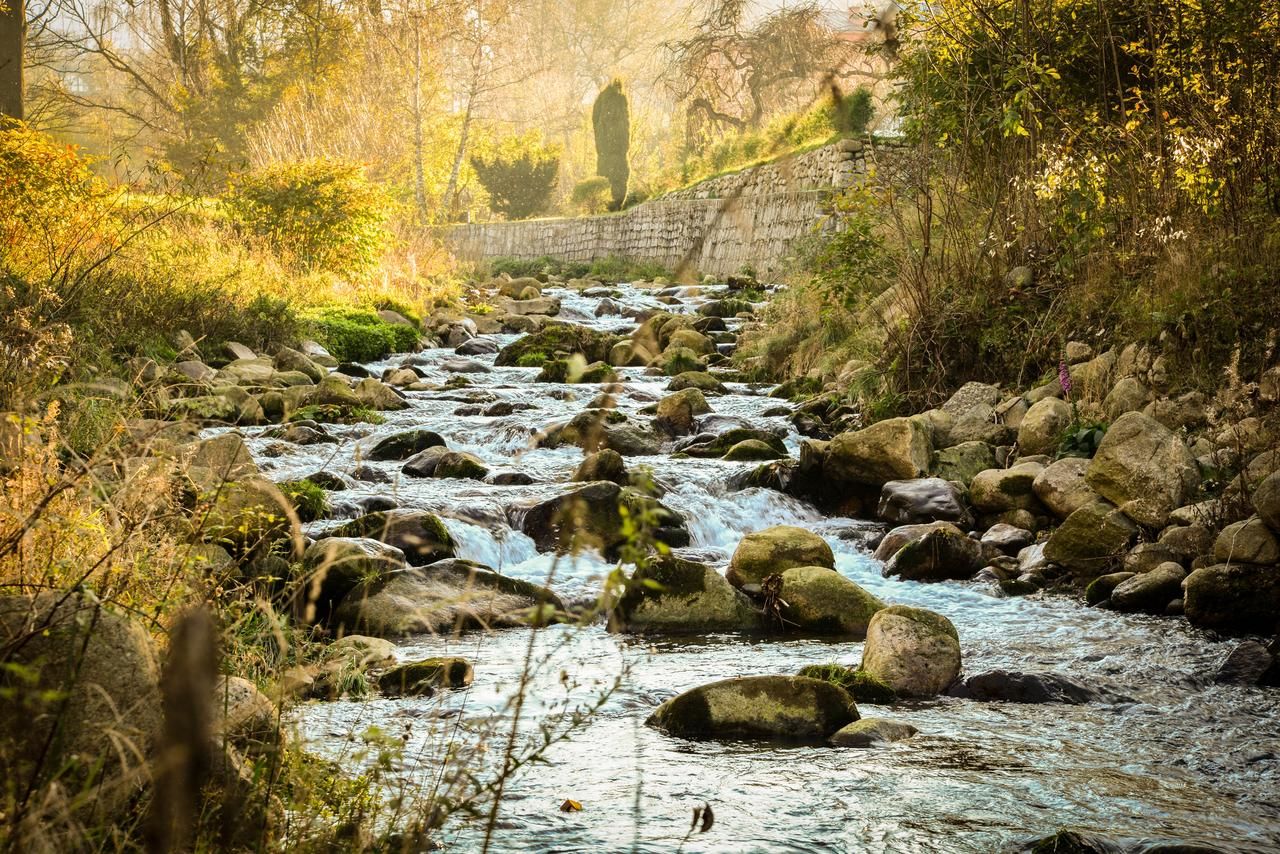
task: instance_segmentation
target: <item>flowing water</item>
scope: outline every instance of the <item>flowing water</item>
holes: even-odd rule
[[[720,636],[659,641],[607,634],[602,624],[403,640],[401,658],[461,653],[476,665],[472,688],[433,698],[347,700],[304,705],[296,715],[301,734],[322,754],[346,757],[371,725],[405,738],[407,749],[396,770],[403,779],[430,786],[437,776],[442,742],[496,724],[500,736],[477,762],[493,770],[515,711],[512,700],[528,660],[534,664],[520,713],[518,745],[565,724],[565,712],[595,701],[624,674],[595,715],[508,782],[491,838],[493,851],[782,851],[990,851],[1068,825],[1126,838],[1194,840],[1232,850],[1280,851],[1280,691],[1213,685],[1209,677],[1233,644],[1191,628],[1184,621],[1090,610],[1073,598],[1050,595],[1005,599],[977,583],[922,584],[881,578],[880,565],[863,546],[869,522],[824,516],[803,502],[766,490],[730,491],[727,478],[752,464],[662,457],[628,458],[628,466],[646,462],[669,491],[664,501],[686,517],[693,541],[688,553],[723,566],[744,533],[782,523],[813,529],[833,544],[839,570],[886,601],[924,607],[946,614],[958,627],[966,670],[1056,671],[1117,689],[1126,699],[1080,705],[983,703],[949,698],[862,708],[862,713],[905,720],[920,728],[918,737],[880,749],[683,741],[649,729],[642,722],[662,700],[700,684],[737,675],[794,672],[804,664],[860,661],[861,643]],[[522,470],[537,481],[528,487],[401,477],[398,463],[373,463],[394,479],[390,484],[361,484],[333,496],[340,505],[366,495],[390,495],[403,506],[441,512],[459,545],[459,554],[520,578],[547,582],[566,599],[593,597],[610,565],[598,558],[539,555],[530,538],[508,526],[508,509],[561,491],[583,454],[578,448],[530,449],[533,431],[582,411],[598,387],[533,384],[537,369],[494,368],[492,355],[475,358],[491,370],[469,374],[472,387],[442,392],[410,392],[412,406],[380,424],[330,428],[341,444],[291,448],[281,456],[265,456],[266,439],[250,442],[270,476],[281,481],[321,470],[344,471],[377,439],[410,427],[429,427],[497,469]],[[715,412],[786,429],[793,454],[799,439],[785,418],[762,415],[779,404],[759,388],[730,383],[730,394],[709,399]],[[562,300],[562,319],[622,332],[634,327],[622,317],[593,317],[601,297],[548,289]],[[627,368],[617,408],[631,414],[663,395],[667,380]],[[453,850],[479,850],[486,834],[483,820],[451,820],[439,838]],[[438,383],[448,379],[453,350],[438,349],[369,366],[375,372],[408,358]],[[614,294],[628,308],[662,307],[653,290],[623,285]],[[717,820],[709,832],[686,839],[692,807],[711,803]],[[524,406],[508,416],[458,415],[457,409],[498,400]],[[711,292],[682,294],[689,311]],[[558,810],[567,797],[582,802],[580,813]]]

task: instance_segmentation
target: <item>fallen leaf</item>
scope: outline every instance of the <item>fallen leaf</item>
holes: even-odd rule
[[[582,811],[582,804],[576,800],[570,799],[566,799],[560,806],[559,810],[565,812]]]

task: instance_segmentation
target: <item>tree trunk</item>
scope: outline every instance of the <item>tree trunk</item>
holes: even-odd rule
[[[0,56],[0,116],[7,116],[21,121],[25,118],[24,101],[25,8],[25,0],[0,0]]]
[[[420,216],[424,224],[429,221],[424,174],[424,153],[421,80],[422,64],[421,37],[421,21],[415,18],[414,23],[414,78],[412,102],[414,143],[415,179],[415,197]]]
[[[445,195],[449,205],[450,220],[455,220],[458,214],[458,201],[460,174],[464,159],[468,140],[474,94],[469,94],[461,128],[459,142],[455,155]]]

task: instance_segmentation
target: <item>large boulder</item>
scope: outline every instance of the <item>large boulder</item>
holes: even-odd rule
[[[564,445],[575,445],[589,453],[605,448],[612,449],[624,456],[636,456],[653,455],[659,453],[662,445],[662,438],[651,431],[631,423],[625,415],[614,410],[592,409],[580,413],[568,421],[548,428],[538,442],[541,447],[555,448]]]
[[[935,451],[932,456],[930,470],[932,475],[944,480],[958,482],[968,486],[976,475],[982,471],[996,467],[996,460],[993,447],[985,442],[973,441],[959,444]]]
[[[405,555],[400,549],[374,539],[355,537],[330,537],[316,542],[307,548],[302,557],[304,618],[309,622],[324,619],[349,592],[362,583],[381,578],[405,566]]]
[[[1025,462],[1006,469],[991,469],[980,473],[974,477],[970,485],[970,501],[977,510],[989,514],[998,514],[1014,510],[1025,510],[1034,514],[1044,513],[1044,509],[1034,490],[1034,482],[1044,469],[1041,464],[1034,462]]]
[[[146,775],[145,762],[161,735],[162,708],[156,652],[143,625],[103,605],[88,594],[49,590],[38,594],[0,597],[0,659],[6,666],[0,680],[5,699],[0,704],[0,756],[4,757],[4,779],[12,786],[34,779],[57,780],[70,792],[77,793],[99,781],[107,782],[91,800],[96,810],[115,810],[137,792]]]
[[[870,623],[864,648],[861,669],[886,684],[898,694],[907,697],[930,697],[943,692],[956,678],[960,672],[961,656],[958,634],[950,621],[945,617],[928,610],[903,606],[890,606],[876,613]]]
[[[1280,563],[1280,543],[1274,533],[1265,525],[1261,519],[1256,516],[1249,519],[1228,525],[1221,532],[1215,542],[1213,552],[1215,560],[1219,563],[1239,563],[1270,564]]]
[[[669,395],[657,403],[655,423],[658,428],[671,435],[685,435],[694,431],[697,421],[697,416],[710,413],[711,409],[701,391],[695,388],[688,388]]]
[[[1031,406],[1021,421],[1018,431],[1018,445],[1021,452],[1027,455],[1052,454],[1057,450],[1061,436],[1072,422],[1072,407],[1061,399],[1050,397],[1040,400]]]
[[[430,448],[445,446],[445,442],[438,432],[425,429],[416,429],[395,434],[379,441],[367,454],[367,459],[380,461],[391,460],[406,460]]]
[[[792,526],[775,526],[745,535],[735,550],[726,574],[728,581],[738,588],[748,584],[760,584],[765,577],[782,572],[793,567],[812,566],[834,568],[834,554],[824,539],[810,531]]]
[[[1276,631],[1280,609],[1280,567],[1249,564],[1219,564],[1196,569],[1187,576],[1183,585],[1185,596],[1185,615],[1192,624],[1225,631],[1270,633]]]
[[[1280,533],[1280,470],[1264,478],[1254,491],[1252,497],[1252,502],[1259,518],[1274,532]]]
[[[1158,528],[1166,525],[1171,511],[1184,505],[1199,484],[1199,472],[1194,458],[1180,438],[1157,421],[1141,413],[1129,412],[1117,419],[1107,431],[1088,469],[1087,483],[1100,495],[1118,506],[1122,512],[1140,524]]]
[[[545,623],[558,611],[564,611],[564,605],[550,590],[540,585],[503,575],[468,561],[450,559],[426,566],[400,570],[357,586],[342,600],[331,621],[336,629],[382,637],[395,637],[425,633],[454,633],[469,629],[488,629]]]
[[[878,487],[889,481],[919,478],[927,474],[933,450],[929,428],[918,419],[894,418],[879,422],[859,431],[842,433],[831,440],[823,476],[840,483],[862,484]]]
[[[925,581],[961,580],[970,578],[986,563],[984,547],[980,543],[952,527],[937,527],[927,532],[921,537],[904,544],[887,562],[883,571],[885,576],[898,576],[906,580]]]
[[[788,624],[804,632],[822,634],[845,635],[857,638],[865,637],[868,625],[873,615],[885,607],[885,603],[849,579],[832,569],[822,566],[801,566],[784,570],[781,574],[782,583],[781,598],[786,604],[783,615]]]
[[[1178,563],[1169,561],[1161,564],[1147,572],[1135,575],[1121,582],[1111,591],[1110,602],[1112,607],[1120,611],[1143,611],[1153,613],[1164,613],[1171,601],[1182,597],[1181,585],[1187,574],[1185,569]]]
[[[689,536],[679,515],[656,500],[637,491],[608,481],[586,484],[527,508],[520,513],[519,525],[522,531],[532,538],[540,551],[576,552],[586,549],[594,549],[605,555],[612,555],[629,540],[621,508],[625,508],[630,519],[649,516],[653,524],[651,531],[654,540],[672,546],[687,545]],[[654,544],[637,542],[637,547]]]
[[[425,511],[401,509],[369,513],[346,523],[331,532],[333,536],[371,538],[394,547],[402,552],[407,563],[414,566],[426,565],[454,556],[455,542],[438,516]]]
[[[823,740],[859,718],[855,701],[845,690],[825,681],[805,677],[777,675],[734,678],[697,687],[664,702],[645,723],[673,736],[691,739],[766,739],[812,741]]]
[[[878,511],[880,518],[891,523],[902,524],[925,523],[935,521],[948,521],[963,527],[972,525],[973,519],[963,491],[951,482],[935,477],[912,480],[889,481],[882,487]]]
[[[588,363],[608,360],[613,346],[623,339],[617,336],[578,325],[558,322],[549,322],[540,330],[527,335],[502,348],[495,360],[496,366],[542,367],[546,362],[580,353]]]
[[[1044,557],[1049,561],[1067,567],[1078,577],[1091,578],[1104,574],[1117,564],[1123,554],[1137,534],[1137,528],[1131,520],[1110,502],[1099,499],[1074,511],[1050,536],[1044,547]]]
[[[707,565],[665,554],[636,570],[621,597],[609,615],[610,631],[633,633],[701,633],[728,631],[751,631],[761,628],[761,614],[744,594],[732,587],[724,577]]]
[[[1096,500],[1098,496],[1085,480],[1090,463],[1087,458],[1069,457],[1054,462],[1044,468],[1036,477],[1033,483],[1033,490],[1044,506],[1060,519],[1065,519],[1079,508]]]

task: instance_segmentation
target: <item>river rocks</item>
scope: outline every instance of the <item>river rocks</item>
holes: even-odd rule
[[[1258,516],[1273,532],[1280,532],[1280,470],[1264,478],[1255,489],[1251,498],[1253,505]]]
[[[1277,627],[1277,616],[1280,612],[1280,567],[1247,564],[1219,564],[1196,569],[1187,576],[1184,583],[1186,617],[1193,625],[1233,632],[1274,632]]]
[[[475,356],[498,353],[500,345],[491,338],[477,337],[464,342],[455,347],[455,353],[464,356]]]
[[[968,486],[976,475],[982,471],[997,467],[993,447],[984,442],[974,441],[962,443],[935,451],[931,457],[930,471],[934,476],[947,481],[954,481]]]
[[[559,314],[561,310],[561,303],[558,297],[533,297],[526,292],[521,295],[528,298],[514,299],[499,302],[499,309],[509,316],[554,316]]]
[[[582,412],[567,422],[555,425],[547,429],[539,441],[539,446],[554,448],[566,444],[576,445],[588,453],[605,448],[612,449],[624,456],[645,456],[659,453],[662,441],[657,435],[630,422],[625,415],[612,410],[595,409]]]
[[[389,668],[378,676],[378,687],[383,693],[393,696],[432,696],[437,688],[461,688],[471,685],[474,674],[473,666],[467,659],[459,657],[434,657],[421,660],[398,664]]]
[[[208,487],[201,495],[208,498],[207,509],[203,517],[200,532],[206,541],[222,544],[237,554],[246,555],[266,547],[287,536],[293,527],[295,520],[290,518],[292,505],[275,484],[261,478],[247,478],[236,482]]]
[[[550,611],[563,611],[564,605],[548,588],[503,575],[471,562],[454,559],[397,571],[356,587],[343,600],[331,621],[335,629],[360,632],[378,637],[395,637],[423,633],[454,633],[469,629],[488,629],[544,623],[551,617]]]
[[[1123,415],[1109,427],[1088,469],[1087,482],[1098,494],[1117,505],[1126,515],[1140,524],[1163,528],[1171,511],[1183,505],[1199,484],[1199,473],[1193,457],[1179,438],[1160,423],[1142,414],[1130,412]]]
[[[1016,555],[1024,548],[1031,545],[1035,540],[1035,535],[1029,530],[1002,523],[997,523],[989,528],[980,539],[981,545],[994,547],[1006,555]]]
[[[609,615],[610,631],[632,633],[700,633],[727,631],[753,631],[761,628],[761,614],[744,594],[732,587],[726,579],[709,566],[670,555],[663,555],[636,570],[627,586],[626,591]]]
[[[102,780],[105,784],[90,798],[99,821],[125,805],[146,777],[144,762],[160,738],[162,724],[159,673],[155,650],[146,630],[140,624],[108,608],[90,596],[72,591],[50,591],[37,594],[0,597],[0,649],[4,650],[7,675],[2,679],[7,693],[0,705],[0,755],[5,757],[5,779],[10,785],[57,777],[75,793]]]
[[[1158,543],[1173,555],[1172,559],[1187,565],[1196,558],[1213,553],[1216,538],[1210,528],[1200,524],[1171,526],[1161,533]]]
[[[1280,661],[1267,646],[1256,641],[1247,640],[1234,647],[1216,671],[1214,675],[1214,683],[1250,686],[1262,684],[1267,685],[1280,685]]]
[[[476,456],[467,452],[447,451],[436,460],[432,476],[438,478],[483,480],[489,473],[488,467]]]
[[[327,371],[303,353],[288,347],[282,347],[276,353],[273,360],[273,366],[278,371],[295,371],[304,374],[313,383],[318,383],[327,375]]]
[[[1036,477],[1033,483],[1033,491],[1042,504],[1060,519],[1065,519],[1076,510],[1098,498],[1097,493],[1086,483],[1086,476],[1090,463],[1089,459],[1069,457],[1054,462],[1044,468]]]
[[[969,498],[975,509],[987,514],[998,514],[1015,510],[1025,510],[1033,514],[1043,513],[1043,506],[1034,491],[1034,481],[1045,469],[1039,463],[1025,462],[1006,469],[991,469],[977,474],[971,483]]]
[[[1213,554],[1218,563],[1236,563],[1275,564],[1280,562],[1280,545],[1276,537],[1260,518],[1256,516],[1247,520],[1230,524],[1223,529],[1214,543]]]
[[[416,429],[395,434],[379,441],[367,454],[368,459],[378,461],[405,460],[432,447],[444,447],[445,440],[436,432],[424,429]]]
[[[746,441],[754,441],[762,443],[774,451],[776,457],[786,456],[786,448],[780,436],[768,430],[740,427],[733,427],[718,434],[702,433],[677,443],[675,449],[678,454],[703,458],[722,457],[735,446]]]
[[[933,523],[898,526],[887,532],[876,547],[874,557],[878,560],[887,561],[895,555],[898,551],[909,543],[923,537],[933,530],[942,529],[953,531],[958,534],[964,534],[954,524],[947,522],[937,522]]]
[[[522,510],[519,527],[535,541],[540,551],[576,552],[586,549],[594,549],[607,556],[612,554],[628,540],[620,508],[625,506],[631,519],[643,515],[651,516],[655,527],[651,533],[655,541],[678,547],[688,543],[688,533],[680,516],[657,501],[633,489],[620,487],[617,483],[604,481],[587,484]],[[635,543],[640,547],[650,543]]]
[[[775,446],[758,439],[746,439],[735,444],[728,449],[722,458],[727,461],[763,461],[779,459],[786,456],[784,452],[779,452]]]
[[[782,583],[781,598],[786,604],[783,614],[785,621],[802,632],[851,636],[855,638],[865,637],[871,617],[886,606],[883,602],[849,579],[832,569],[824,566],[801,566],[784,570],[781,574]]]
[[[626,485],[629,481],[629,476],[622,456],[612,449],[604,449],[587,455],[575,471],[571,478],[573,482],[609,481],[621,485]]]
[[[986,562],[985,552],[981,544],[952,527],[937,527],[901,547],[889,560],[883,570],[885,576],[899,576],[905,580],[926,581],[961,580],[971,578]]]
[[[1060,438],[1072,421],[1072,409],[1065,401],[1055,398],[1045,398],[1031,406],[1021,422],[1018,431],[1018,445],[1021,452],[1028,455],[1043,454],[1052,454],[1057,450]]]
[[[1078,576],[1088,578],[1103,574],[1116,564],[1137,534],[1137,528],[1130,519],[1111,503],[1099,499],[1076,510],[1051,534],[1045,545],[1044,554],[1048,560],[1066,567]]]
[[[973,519],[962,491],[950,482],[935,477],[916,480],[904,480],[890,481],[882,487],[878,511],[880,518],[892,523],[905,524],[946,521],[965,527],[971,526]]]
[[[842,483],[863,484],[878,487],[889,481],[914,479],[926,475],[931,461],[932,447],[928,428],[917,419],[891,418],[877,423],[859,431],[842,433],[831,440],[824,472],[826,477]]]
[[[1166,562],[1147,572],[1135,575],[1116,586],[1110,594],[1110,603],[1114,609],[1122,611],[1144,611],[1152,613],[1163,613],[1171,600],[1181,599],[1181,586],[1187,572],[1178,563]]]
[[[365,537],[374,539],[400,550],[409,565],[418,566],[429,564],[454,556],[454,541],[440,518],[426,511],[399,509],[370,513],[346,523],[331,532],[335,537]]]
[[[684,348],[690,350],[696,355],[706,355],[716,352],[716,345],[710,338],[690,328],[673,331],[668,340],[667,349],[678,348]]]
[[[947,692],[948,696],[983,701],[995,701],[1028,704],[1055,703],[1078,705],[1095,701],[1103,697],[1103,692],[1089,686],[1072,677],[1056,673],[1025,673],[998,669],[964,677],[951,685]]]
[[[663,703],[645,723],[676,737],[692,739],[763,739],[821,741],[859,718],[855,702],[849,694],[835,685],[815,679],[779,675],[743,677],[716,682],[689,690]]]
[[[907,697],[929,697],[941,693],[954,681],[960,671],[961,657],[958,634],[948,619],[931,611],[903,606],[890,606],[876,613],[871,619],[863,652],[862,669],[886,684],[898,694]]]
[[[521,299],[527,291],[533,291],[535,296],[541,296],[541,283],[534,277],[518,277],[499,282],[497,289],[498,295],[512,299]]]
[[[400,549],[374,539],[359,537],[330,537],[316,542],[307,548],[302,557],[302,568],[306,582],[303,596],[309,622],[325,617],[343,597],[362,582],[383,577],[405,565],[405,555]]]
[[[672,378],[667,387],[669,391],[680,391],[686,389],[695,388],[707,393],[726,394],[727,389],[722,382],[706,372],[694,370],[678,374]]]
[[[697,416],[710,413],[712,408],[707,404],[703,392],[696,388],[688,388],[669,395],[658,402],[655,421],[656,427],[671,435],[685,435],[694,431]]]
[[[1103,408],[1109,418],[1113,420],[1128,412],[1140,412],[1152,401],[1152,393],[1141,381],[1134,377],[1126,377],[1119,380],[1108,394],[1103,403]]]
[[[353,392],[360,405],[374,410],[385,411],[391,411],[407,409],[409,405],[406,399],[392,387],[372,377],[359,380],[353,388]]]
[[[920,732],[917,728],[907,723],[881,718],[863,718],[842,728],[830,737],[829,741],[832,745],[841,747],[864,748],[880,747],[895,742],[907,740]]]
[[[834,568],[834,555],[829,545],[820,536],[801,528],[790,526],[776,526],[745,535],[735,550],[726,574],[727,580],[737,588],[749,584],[760,584],[768,575],[779,574],[792,567],[811,566]]]
[[[620,340],[617,336],[580,326],[557,322],[552,322],[541,329],[523,337],[502,348],[495,360],[497,366],[541,367],[547,361],[580,353],[588,363],[608,360],[614,344]]]
[[[401,468],[401,472],[412,477],[425,478],[435,477],[437,468],[442,458],[451,453],[444,445],[428,448],[408,459]]]

